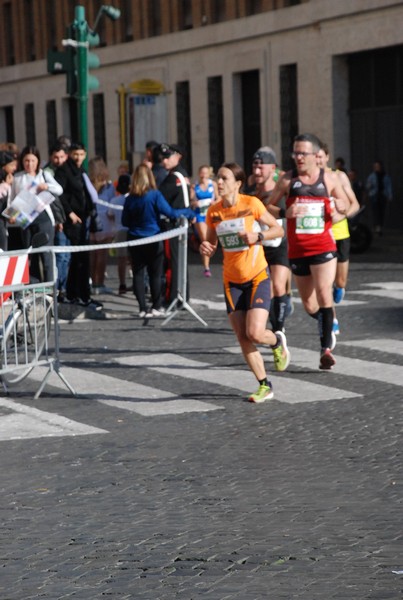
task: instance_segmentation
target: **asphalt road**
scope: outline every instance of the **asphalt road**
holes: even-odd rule
[[[319,348],[315,323],[305,315],[295,295],[295,310],[285,327],[293,359],[287,372],[275,375],[270,352],[264,351],[276,398],[259,406],[244,401],[256,385],[240,354],[225,315],[218,262],[213,263],[213,278],[205,280],[197,256],[190,257],[191,307],[208,323],[207,328],[184,309],[163,327],[161,319],[140,321],[133,296],[103,295],[108,319],[60,321],[61,372],[78,394],[74,397],[53,372],[39,400],[32,398],[46,372],[41,367],[0,401],[1,481],[0,600],[26,600],[36,598],[93,600],[103,598],[161,600],[182,599],[243,600],[284,599],[321,600],[401,599],[403,584],[402,506],[403,262],[393,258],[385,241],[381,252],[353,258],[348,294],[338,310],[341,332],[335,352],[338,363],[332,373],[318,371]],[[116,268],[110,265],[108,284],[116,290]]]

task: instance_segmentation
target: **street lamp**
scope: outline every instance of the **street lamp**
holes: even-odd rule
[[[48,50],[48,72],[53,75],[65,73],[67,77],[67,93],[77,101],[79,137],[88,150],[88,137],[87,108],[89,91],[98,89],[99,85],[98,79],[89,73],[89,70],[100,66],[100,61],[97,55],[89,51],[90,47],[98,46],[100,42],[99,36],[96,32],[96,28],[103,14],[114,21],[120,18],[121,10],[109,5],[101,5],[95,20],[94,26],[90,28],[85,17],[85,7],[76,4],[74,22],[67,27],[67,39],[63,39],[62,43],[65,48],[64,52]]]
[[[99,21],[102,15],[104,14],[112,20],[114,21],[120,18],[121,13],[120,9],[118,9],[112,6],[106,5],[102,5],[99,10],[96,17],[94,24],[92,28],[93,33],[96,29]]]
[[[108,5],[102,5],[98,12],[93,28],[90,28],[85,18],[85,8],[82,6],[75,6],[75,19],[73,26],[76,34],[77,46],[77,88],[79,133],[83,144],[88,150],[88,99],[89,91],[98,89],[99,83],[97,78],[89,74],[89,68],[98,68],[100,64],[99,57],[95,54],[89,51],[89,47],[97,46],[100,43],[99,36],[95,31],[99,21],[103,14],[112,20],[117,20],[120,16],[120,10]]]

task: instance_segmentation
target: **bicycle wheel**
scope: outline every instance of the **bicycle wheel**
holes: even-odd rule
[[[6,323],[4,331],[2,354],[2,368],[5,369],[1,379],[7,384],[14,384],[23,380],[32,370],[39,360],[47,345],[51,324],[52,303],[48,297],[44,295],[25,295],[18,303],[18,308],[14,309]]]

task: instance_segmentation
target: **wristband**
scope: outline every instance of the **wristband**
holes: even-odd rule
[[[286,218],[286,209],[284,208],[280,208],[279,213],[279,218]]]

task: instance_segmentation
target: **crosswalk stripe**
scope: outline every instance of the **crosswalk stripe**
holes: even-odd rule
[[[399,281],[391,281],[389,282],[383,282],[365,283],[361,284],[365,287],[379,288],[387,290],[402,290],[403,292],[403,282]]]
[[[203,412],[221,409],[224,407],[191,399],[183,399],[169,392],[137,383],[123,380],[86,369],[80,369],[63,366],[62,371],[63,375],[73,386],[77,394],[92,398],[104,404],[121,409],[127,410],[145,416],[176,414],[187,412]],[[29,377],[37,381],[43,381],[47,368],[39,367],[32,371]],[[50,383],[55,387],[66,390],[66,388],[59,378],[53,375]]]
[[[339,356],[335,350],[336,365],[331,373],[341,373],[345,375],[364,378],[368,380],[403,386],[403,366],[395,365],[373,361],[364,360],[355,358]],[[289,346],[291,354],[291,365],[311,369],[316,371],[319,360],[319,352]],[[263,348],[262,353],[266,354],[271,351]]]
[[[0,406],[11,412],[10,414],[2,415],[0,419],[0,441],[38,438],[42,437],[71,436],[108,433],[106,430],[86,425],[66,418],[57,414],[51,413],[18,403],[12,400],[0,398]]]
[[[336,351],[335,355],[336,361],[335,372],[341,373],[345,375],[364,378],[368,380],[403,386],[403,366],[395,365],[384,363],[340,356]],[[318,352],[302,349],[291,349],[293,365],[306,367],[309,363],[313,369],[318,363]]]
[[[377,297],[384,297],[388,299],[403,301],[403,290],[393,289],[370,289],[372,290],[349,291],[349,294],[353,294],[366,296]]]
[[[149,355],[121,357],[114,359],[114,362],[128,366],[143,366],[167,375],[178,376],[188,379],[195,380],[236,389],[250,394],[257,386],[256,379],[250,371],[231,368],[217,368],[207,363],[190,359],[179,355],[167,353]],[[307,382],[283,375],[274,375],[270,373],[270,379],[274,387],[275,399],[281,402],[292,404],[304,402],[314,402],[357,397],[362,395],[316,383]],[[240,353],[240,349],[236,346],[236,353]]]
[[[339,308],[340,307],[351,307],[365,304],[369,304],[367,300],[355,300],[344,298],[342,302],[336,306]],[[293,303],[299,304],[302,304],[302,301],[300,297],[294,296],[292,297]],[[361,294],[362,292],[350,292],[349,290],[348,294],[354,293]]]
[[[376,339],[371,339],[345,342],[338,340],[337,345],[340,346],[349,346],[368,349],[369,348],[373,350],[393,354],[398,354],[403,356],[403,341],[398,340],[394,339],[382,339],[374,338]]]

